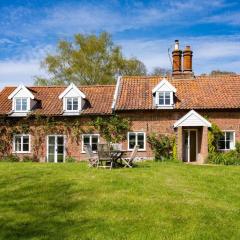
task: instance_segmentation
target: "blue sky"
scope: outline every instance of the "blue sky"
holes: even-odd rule
[[[0,0],[0,87],[5,85],[32,84],[34,75],[47,75],[39,66],[46,53],[54,53],[56,45],[59,39],[65,39],[72,40],[73,34],[80,33],[97,34],[102,31],[107,31],[111,33],[115,43],[121,45],[124,55],[128,57],[137,57],[145,63],[149,71],[156,66],[171,68],[168,56],[168,48],[173,46],[174,39],[179,39],[181,47],[190,44],[194,52],[194,72],[198,74],[216,69],[240,72],[240,1],[206,0],[197,1],[193,0],[153,1],[119,1],[115,0],[109,1],[78,1],[74,0],[62,1],[55,1],[33,0],[29,1],[19,0]]]

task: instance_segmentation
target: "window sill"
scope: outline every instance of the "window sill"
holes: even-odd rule
[[[146,152],[146,149],[138,149],[138,152]],[[135,149],[129,149],[126,151],[131,152]]]
[[[85,151],[81,151],[81,154],[86,154],[86,152]],[[95,151],[92,152],[95,154],[97,154],[97,152]]]
[[[159,109],[174,109],[175,106],[173,105],[168,105],[170,106],[164,105],[166,106],[162,105],[156,105],[156,108]]]
[[[233,149],[217,149],[217,151],[221,152],[225,152],[235,150],[235,148],[231,148]]]
[[[30,154],[32,152],[28,151],[15,151],[11,153],[15,154]]]

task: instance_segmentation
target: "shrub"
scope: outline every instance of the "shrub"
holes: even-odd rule
[[[78,161],[73,157],[69,156],[68,156],[65,158],[65,162],[68,163],[73,163]]]
[[[22,159],[23,162],[37,162],[37,159],[33,157],[29,156],[24,156]]]
[[[20,159],[17,155],[9,154],[11,155],[4,156],[2,159],[3,162],[19,162],[20,160]]]
[[[240,142],[238,140],[235,145],[235,148],[236,152],[240,154]]]
[[[155,156],[155,160],[162,160],[173,159],[173,154],[173,152],[175,156],[174,157],[176,157],[176,150],[174,147],[175,143],[175,139],[174,137],[170,137],[165,135],[161,135],[151,134],[151,135],[147,137],[147,140],[150,145],[152,150],[153,150]]]
[[[212,123],[212,126],[208,132],[208,149],[209,153],[213,153],[217,151],[217,144],[218,140],[223,134],[219,127],[216,124]]]
[[[209,163],[217,164],[230,165],[240,165],[240,154],[235,150],[231,150],[233,151],[225,152],[217,152],[209,153],[207,161]]]

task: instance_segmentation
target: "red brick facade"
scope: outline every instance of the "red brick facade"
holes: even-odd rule
[[[187,127],[180,127],[175,130],[173,126],[175,122],[187,113],[186,111],[164,110],[166,111],[143,111],[140,113],[137,111],[119,112],[119,115],[130,119],[132,123],[131,131],[136,132],[145,132],[147,137],[151,133],[155,132],[155,133],[171,135],[176,137],[178,149],[178,157],[180,160],[183,153],[182,144],[182,133]],[[47,159],[47,136],[57,134],[64,135],[66,140],[65,149],[66,147],[66,156],[71,156],[79,160],[86,160],[86,154],[82,152],[82,139],[81,132],[77,137],[73,137],[73,132],[69,129],[62,132],[58,132],[51,131],[44,136],[42,136],[42,140],[40,144],[36,146],[35,143],[35,134],[31,135],[31,154],[17,154],[20,156],[37,154],[38,161],[45,162]],[[231,130],[235,131],[236,142],[240,140],[240,113],[236,111],[198,111],[203,116],[208,116],[209,121],[218,125],[223,130]],[[207,127],[197,127],[198,131],[198,138],[199,162],[204,162],[207,155]],[[66,122],[66,127],[71,121],[75,121],[81,118],[81,122],[84,133],[88,133],[88,127],[84,127],[92,118],[73,117],[75,118],[70,117],[60,121]],[[138,151],[138,157],[152,159],[153,157],[153,153],[149,145],[146,140],[146,151]],[[35,125],[32,125],[30,120],[30,132],[34,133],[35,129]],[[123,144],[123,149],[127,151],[128,145],[126,140]],[[105,140],[100,137],[100,141],[102,144]],[[91,131],[90,133],[96,133]],[[37,152],[33,149],[37,149]],[[11,148],[9,154],[12,150]]]

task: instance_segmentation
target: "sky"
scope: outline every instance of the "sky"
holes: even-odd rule
[[[40,67],[40,63],[48,53],[54,54],[58,41],[63,39],[72,41],[75,33],[98,34],[103,31],[109,32],[112,36],[114,43],[121,46],[125,57],[136,57],[146,64],[149,73],[154,67],[171,68],[168,50],[173,48],[174,40],[179,39],[181,49],[190,44],[193,51],[193,66],[195,74],[208,73],[212,70],[218,69],[228,71],[240,72],[240,1],[220,0],[194,0],[130,1],[119,1],[115,0],[103,1],[49,0],[0,0],[0,88],[6,85],[33,85],[35,76],[47,76],[46,72]]]

